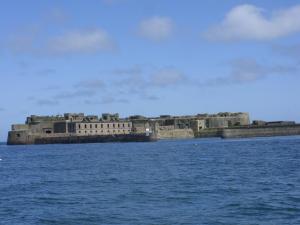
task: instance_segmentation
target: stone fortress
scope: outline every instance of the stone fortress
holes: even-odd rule
[[[35,137],[57,137],[78,136],[107,135],[130,134],[143,134],[149,132],[154,133],[158,139],[177,138],[208,137],[217,136],[220,129],[228,127],[248,125],[250,121],[248,113],[229,113],[207,114],[200,114],[189,116],[178,116],[162,115],[158,117],[146,117],[137,115],[126,118],[119,118],[119,113],[113,114],[105,113],[100,117],[93,115],[86,116],[82,113],[65,113],[64,115],[50,116],[40,116],[32,115],[27,118],[25,124],[16,124],[12,125],[12,129],[9,133],[8,142],[31,143]]]
[[[300,125],[292,121],[282,121],[268,122],[257,120],[250,124],[249,114],[240,112],[234,113],[225,112],[216,114],[203,114],[179,116],[162,115],[158,117],[146,117],[139,115],[130,116],[126,118],[120,118],[118,113],[114,114],[105,113],[101,116],[91,115],[86,116],[82,113],[65,113],[64,115],[50,116],[40,116],[32,115],[26,119],[25,124],[14,124],[8,134],[8,144],[23,144],[46,143],[82,143],[95,142],[118,141],[151,141],[149,136],[155,136],[155,139],[190,138],[206,138],[211,137],[234,138],[266,136],[300,135]]]

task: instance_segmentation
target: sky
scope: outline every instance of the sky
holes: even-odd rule
[[[0,141],[5,141],[11,124],[24,122],[28,115],[56,115],[68,112],[82,112],[86,114],[119,113],[121,117],[138,114],[148,116],[157,116],[163,114],[175,115],[226,112],[250,112],[250,119],[275,120],[291,120],[300,122],[300,106],[299,102],[300,90],[300,2],[288,0],[283,1],[265,0],[248,1],[236,0],[221,1],[217,0],[189,0],[185,1],[177,0],[31,0],[22,1],[10,0],[2,0],[0,10],[0,91]]]

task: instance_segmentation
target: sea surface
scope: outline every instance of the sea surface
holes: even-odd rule
[[[58,145],[8,146],[0,144],[0,224],[10,225],[27,224],[126,224],[130,225],[167,224],[248,224],[300,224],[300,137],[279,137],[275,138],[266,138],[231,140],[211,139],[170,140],[149,143],[121,143]]]

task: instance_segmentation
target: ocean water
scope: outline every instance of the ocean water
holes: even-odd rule
[[[153,143],[121,143],[58,145],[12,146],[0,145],[0,224],[112,224],[238,224],[300,224],[300,137],[278,137],[237,140],[201,139],[160,141]]]

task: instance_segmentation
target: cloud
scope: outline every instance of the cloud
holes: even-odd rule
[[[100,104],[104,104],[121,103],[129,103],[129,100],[124,98],[117,98],[113,96],[104,96],[99,100],[93,100],[87,99],[83,102],[86,104],[91,105]]]
[[[15,54],[25,54],[23,53],[37,54],[39,50],[37,45],[40,45],[39,40],[38,42],[37,38],[40,34],[40,27],[34,26],[30,27],[24,28],[23,29],[13,34],[8,38],[8,42],[6,43],[5,44],[8,50]]]
[[[138,33],[140,36],[156,42],[162,41],[168,39],[172,34],[174,27],[173,21],[169,18],[165,17],[154,16],[156,17],[149,18],[140,22],[138,29]]]
[[[46,76],[51,75],[56,73],[56,70],[51,68],[46,68],[48,69],[44,69],[37,71],[37,74],[42,76]]]
[[[53,35],[45,39],[45,34],[42,30],[37,28],[35,29],[32,28],[24,31],[11,37],[9,42],[8,47],[13,53],[30,54],[40,57],[41,56],[59,56],[81,54],[93,54],[103,52],[109,52],[117,50],[117,45],[108,33],[104,30],[99,28],[90,30],[84,30],[68,31],[59,35]]]
[[[272,48],[273,51],[281,55],[290,57],[290,58],[294,59],[299,62],[300,62],[300,43],[296,43],[298,44],[286,45],[273,45]]]
[[[91,89],[101,89],[105,88],[106,85],[105,84],[102,80],[96,79],[90,79],[92,80],[87,80],[81,81],[73,86],[76,88],[80,88]]]
[[[58,85],[48,85],[47,87],[41,88],[41,90],[52,91],[56,91],[62,88]]]
[[[222,76],[211,79],[201,83],[199,83],[199,86],[220,86],[236,84],[243,84],[255,82],[273,75],[290,75],[296,73],[300,69],[295,66],[285,66],[277,65],[269,66],[261,64],[254,60],[248,59],[241,59],[234,61],[230,64],[231,70],[228,76]]]
[[[60,8],[53,8],[51,9],[45,13],[46,21],[47,21],[51,23],[62,24],[69,20],[70,16],[64,10]]]
[[[36,101],[36,104],[40,106],[52,106],[57,105],[60,103],[56,100],[46,99],[40,99]]]
[[[66,91],[59,93],[53,97],[56,99],[67,99],[76,98],[87,97],[91,97],[96,95],[96,91],[94,90],[76,90],[78,91],[74,91],[66,92]]]
[[[116,46],[114,42],[107,32],[101,29],[93,29],[95,30],[75,31],[69,32],[57,37],[52,38],[47,44],[47,48],[50,53],[55,54],[64,54],[85,53],[95,53],[105,51],[111,51],[116,49]]]
[[[179,85],[185,83],[187,80],[187,76],[186,76],[180,71],[174,68],[163,68],[154,73],[150,78],[150,80],[149,85],[152,86],[159,87],[163,87],[175,85]]]
[[[207,39],[212,40],[218,41],[219,40],[223,41],[246,40],[256,40],[261,41],[274,39],[289,35],[300,31],[300,4],[280,11],[272,12],[270,16],[266,16],[264,10],[253,5],[246,4],[244,5],[240,5],[235,7],[225,16],[224,20],[217,25],[208,30],[204,35]]]
[[[142,68],[140,66],[136,65],[137,66],[129,67],[131,68],[116,69],[113,71],[112,72],[113,74],[118,75],[126,75],[141,74],[142,72]]]

